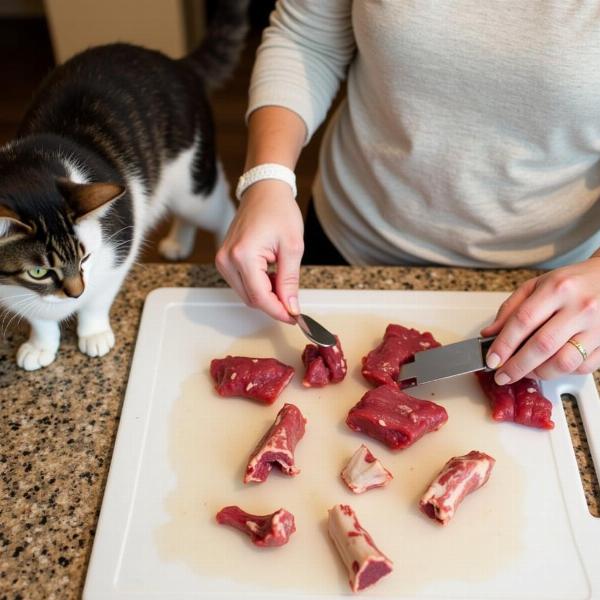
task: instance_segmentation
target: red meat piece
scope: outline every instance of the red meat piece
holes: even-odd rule
[[[345,378],[347,371],[347,365],[339,340],[336,335],[336,344],[331,347],[320,347],[314,344],[308,344],[305,348],[302,355],[302,360],[306,368],[306,371],[302,382],[305,387],[322,387],[330,383],[337,383],[341,381]]]
[[[439,429],[448,419],[447,411],[442,407],[432,402],[411,397],[394,384],[380,386],[365,393],[359,402],[349,411],[346,421],[347,425],[355,431],[362,432],[382,442],[392,449],[403,449],[409,447],[425,434]]]
[[[265,482],[273,466],[277,465],[285,475],[294,476],[301,472],[295,467],[294,451],[298,441],[304,436],[306,419],[295,405],[286,403],[279,412],[275,421],[260,441],[250,457],[243,483],[256,482]]]
[[[362,358],[362,374],[369,382],[375,385],[390,383],[396,383],[399,375],[401,365],[412,360],[415,353],[432,348],[440,346],[440,343],[436,341],[430,332],[421,332],[395,324],[389,324],[386,329],[383,340],[377,347]]]
[[[330,374],[321,355],[317,346],[309,343],[305,348],[302,354],[302,360],[306,368],[305,374],[302,382],[305,387],[322,387],[326,385],[330,382]]]
[[[515,383],[499,386],[494,380],[494,372],[479,371],[476,374],[480,384],[491,404],[493,419],[499,421],[511,421],[528,426],[543,429],[554,429],[554,423],[551,418],[552,414],[552,403],[541,392],[538,382],[532,379],[524,378]]]
[[[420,501],[420,509],[425,515],[443,525],[447,524],[454,515],[457,508],[467,495],[483,486],[488,480],[496,460],[483,452],[471,451],[467,455],[451,458],[431,484]]]
[[[261,547],[268,547],[281,546],[287,543],[291,534],[296,531],[294,515],[282,508],[271,514],[259,516],[248,513],[237,506],[227,506],[220,510],[216,516],[217,523],[231,526],[247,534],[254,545]]]
[[[226,397],[242,397],[260,401],[266,404],[272,404],[294,376],[294,368],[272,358],[257,358],[234,356],[228,356],[222,359],[215,359],[211,361],[210,372],[215,382],[215,388],[219,395]]]

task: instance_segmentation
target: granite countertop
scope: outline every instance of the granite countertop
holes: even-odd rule
[[[117,339],[113,352],[101,359],[89,359],[78,352],[73,322],[66,326],[60,352],[55,363],[43,370],[29,373],[17,369],[14,362],[15,350],[26,337],[27,327],[1,324],[3,335],[0,339],[0,469],[2,480],[2,502],[0,506],[0,600],[67,600],[81,596],[116,433],[143,302],[148,292],[159,287],[225,287],[224,283],[212,266],[141,264],[134,268],[112,309],[112,323]],[[302,288],[319,288],[510,291],[536,273],[528,270],[478,270],[449,268],[309,267],[302,270]],[[564,401],[590,511],[600,517],[600,491],[575,403]]]

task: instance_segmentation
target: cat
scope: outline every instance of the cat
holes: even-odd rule
[[[209,29],[199,48],[183,59],[174,60],[156,51],[121,43],[88,49],[55,69],[41,87],[20,126],[16,139],[0,148],[0,303],[4,309],[27,320],[31,327],[29,339],[17,350],[16,360],[21,369],[36,370],[54,362],[60,343],[60,322],[76,313],[79,350],[92,357],[106,355],[115,344],[108,311],[149,230],[169,209],[174,215],[173,226],[158,248],[169,259],[183,259],[192,252],[197,225],[213,232],[220,244],[235,211],[224,174],[216,156],[214,128],[207,93],[230,76],[243,45],[247,29],[248,0],[221,0]]]

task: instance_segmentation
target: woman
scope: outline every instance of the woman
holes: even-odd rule
[[[319,221],[339,253],[351,264],[436,264],[475,267],[538,267],[550,270],[520,287],[501,307],[494,322],[481,333],[497,336],[486,359],[501,385],[528,375],[549,378],[572,372],[587,373],[600,366],[600,202],[600,103],[600,0],[566,4],[563,0],[426,2],[361,1],[280,0],[257,54],[250,90],[248,148],[245,173],[239,184],[240,209],[217,256],[218,269],[246,303],[288,323],[299,310],[297,297],[299,268],[303,251],[303,222],[295,200],[294,168],[301,150],[323,120],[341,81],[347,79],[347,96],[331,119],[323,141],[313,194]],[[278,264],[274,293],[265,270],[270,263]]]

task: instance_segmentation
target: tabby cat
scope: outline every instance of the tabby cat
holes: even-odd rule
[[[110,307],[150,228],[169,210],[175,214],[172,228],[158,248],[165,257],[178,260],[191,254],[197,225],[214,233],[220,242],[235,212],[228,187],[216,156],[212,116],[206,94],[231,74],[242,46],[247,26],[247,1],[220,0],[214,20],[201,46],[187,57],[175,61],[158,52],[127,44],[115,44],[89,49],[56,69],[42,86],[22,122],[16,139],[0,148],[0,303],[5,310],[24,318],[31,324],[30,338],[17,351],[17,365],[30,371],[53,363],[59,346],[61,321],[76,313],[79,350],[90,356],[103,356],[116,343],[109,319]]]

